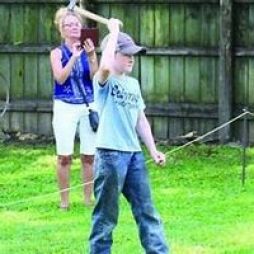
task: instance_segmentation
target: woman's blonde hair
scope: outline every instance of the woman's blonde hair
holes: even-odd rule
[[[83,26],[83,21],[82,17],[79,12],[67,10],[69,9],[65,7],[62,7],[58,9],[55,15],[54,22],[54,23],[61,34],[62,34],[62,28],[63,22],[67,16],[75,16],[80,22]]]

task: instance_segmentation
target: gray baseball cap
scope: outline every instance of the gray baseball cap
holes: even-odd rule
[[[146,50],[146,48],[141,46],[136,45],[134,41],[128,34],[121,32],[120,31],[118,35],[116,51],[121,53],[124,54],[130,55],[134,55],[138,53],[145,52]],[[104,49],[106,46],[108,40],[108,36],[110,35],[106,35],[102,41],[101,46],[101,50],[105,50]]]

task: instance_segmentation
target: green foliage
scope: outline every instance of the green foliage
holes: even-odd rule
[[[247,149],[247,177],[245,186],[241,187],[241,161],[242,152],[240,148],[233,148],[222,146],[202,146],[189,147],[176,152],[170,147],[161,147],[168,155],[167,165],[162,169],[149,162],[149,169],[154,201],[164,223],[167,238],[171,245],[172,253],[181,254],[220,254],[224,253],[247,254],[254,253],[254,217],[253,208],[254,186],[254,149]],[[0,200],[0,253],[9,254],[13,253],[18,254],[71,254],[88,253],[88,240],[91,223],[91,208],[86,208],[83,204],[82,187],[71,190],[71,209],[67,212],[61,212],[58,208],[58,198],[55,171],[55,154],[53,146],[38,146],[0,145],[0,187],[1,191]],[[138,238],[138,233],[127,202],[121,198],[119,223],[114,233],[113,254],[143,254]],[[79,157],[75,156],[72,168],[71,186],[80,185],[80,170]]]

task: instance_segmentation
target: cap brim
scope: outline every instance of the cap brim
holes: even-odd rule
[[[131,47],[127,47],[123,49],[120,49],[119,52],[124,54],[131,55],[135,55],[140,53],[144,53],[146,52],[146,48],[145,47],[137,46],[129,46]]]

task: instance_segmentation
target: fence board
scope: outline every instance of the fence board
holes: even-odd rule
[[[201,6],[201,34],[200,43],[202,46],[211,47],[216,47],[219,43],[219,11],[218,7],[210,4],[205,4]]]
[[[7,111],[1,121],[3,122],[0,122],[1,124],[2,129],[7,132],[8,131],[12,130],[11,129],[10,121],[9,117],[10,119],[9,115],[11,115],[7,112],[9,111]]]
[[[140,20],[142,25],[142,29],[140,29],[140,43],[145,46],[154,46],[154,40],[155,26],[154,22],[155,18],[154,10],[154,6],[150,5],[145,5],[140,11]]]
[[[140,63],[140,56],[135,56],[134,60],[135,62],[132,72],[132,73],[131,75],[140,81],[140,67],[139,69]]]
[[[0,7],[0,20],[5,22],[0,22],[0,43],[5,43],[9,41],[10,39],[9,35],[10,21],[10,10],[9,6],[5,5],[1,6]]]
[[[179,46],[184,45],[184,34],[185,26],[184,22],[185,18],[185,8],[183,4],[178,4],[180,5],[170,5],[169,10],[169,20],[170,18],[169,25],[169,42],[168,40],[169,45],[176,46],[176,45]]]
[[[24,82],[23,84],[24,78],[24,60],[22,56],[17,54],[13,54],[11,58],[11,68],[10,66],[11,72],[11,79],[10,90],[11,98],[20,99],[23,97],[23,92]],[[25,114],[21,113],[13,112],[14,113],[10,113],[10,124],[13,132],[14,131],[23,131],[23,115]]]
[[[247,58],[237,58],[235,61],[235,66],[234,89],[234,102],[238,104],[245,104],[246,106],[247,100],[247,94],[246,94],[248,86],[248,76],[249,78],[248,62],[249,62]]]
[[[153,93],[155,84],[154,81],[154,57],[150,56],[149,57],[145,56],[141,56],[140,59],[140,76],[143,95],[148,102],[154,99]],[[140,11],[140,20],[142,23],[142,29],[140,29],[140,41],[141,45],[147,46],[150,45],[154,45],[155,18],[154,7],[155,6],[149,5],[145,5]]]
[[[213,119],[201,119],[200,122],[199,131],[198,135],[203,135],[209,132],[217,127],[217,121],[216,121]],[[206,142],[209,141],[218,141],[218,132],[216,132],[212,134],[203,139],[202,141]]]
[[[169,33],[169,6],[167,5],[157,5],[159,6],[155,6],[155,29],[154,33],[155,39],[155,45],[158,47],[167,47],[169,42],[168,43]],[[163,19],[161,18],[162,16],[163,18]]]
[[[139,8],[137,5],[133,4],[134,5],[126,5],[122,6],[123,12],[124,13],[120,15],[123,15],[124,23],[123,32],[125,32],[131,35],[137,44],[140,44],[140,29],[138,25],[136,24],[139,24]],[[139,78],[139,63],[140,59],[141,58],[135,57],[135,62],[136,60],[132,74],[134,77]],[[130,12],[132,16],[132,18],[128,18],[130,17]]]
[[[248,124],[249,129],[248,127],[249,131],[249,144],[253,144],[254,142],[254,122],[252,121],[251,123],[249,120],[249,126]]]
[[[13,5],[10,11],[10,17],[11,15],[10,22],[9,32],[10,34],[10,43],[17,45],[21,43],[23,43],[24,37],[24,29],[20,29],[23,27],[24,21],[24,9],[22,5]]]
[[[169,71],[169,83],[170,81],[169,90],[170,102],[182,102],[184,99],[184,58],[182,57],[172,57],[170,58]],[[169,121],[169,134],[168,134],[170,139],[183,135],[184,131],[184,124],[183,119],[179,118],[170,118]]]
[[[142,91],[144,97],[147,102],[156,101],[156,100],[153,94],[155,84],[154,77],[154,57],[141,57],[141,70],[140,74]]]
[[[56,29],[53,24],[54,12],[57,10],[48,5],[45,5],[39,9],[39,21],[40,25],[38,31],[38,43],[52,43],[52,37],[54,38],[58,36],[53,36],[54,33],[58,34],[57,33]]]
[[[248,35],[249,39],[248,47],[253,47],[254,45],[254,28],[253,30],[254,24],[254,5],[249,5],[249,14],[248,27],[249,27],[248,31]]]
[[[24,97],[23,96],[24,78],[24,58],[19,54],[13,54],[11,57],[11,67],[10,65],[11,73],[11,78],[10,91],[11,97],[16,99]]]
[[[189,6],[185,6],[185,45],[191,46],[195,46],[200,45],[200,40],[201,32],[200,34],[201,28],[201,19],[200,15],[201,11],[201,6],[197,6],[191,5]]]
[[[154,58],[155,74],[154,78],[155,80],[155,85],[153,93],[154,93],[158,101],[164,102],[168,102],[169,100],[169,58],[167,57],[156,57]],[[165,6],[159,6],[155,7],[155,44],[161,46],[167,46],[169,35],[169,16],[168,7],[167,5]],[[162,15],[165,18],[161,19]]]
[[[234,16],[235,21],[234,24],[235,34],[234,32],[235,38],[235,46],[239,46],[243,47],[248,46],[249,42],[249,6],[247,5],[241,5],[241,7],[237,4],[236,3],[235,9],[237,9],[237,13],[235,13],[235,18]]]
[[[243,121],[240,120],[238,121],[234,123],[233,123],[231,128],[233,133],[234,133],[234,141],[235,141],[239,142],[240,145],[243,141],[242,132],[243,134]]]
[[[168,131],[169,133],[168,126],[168,118],[158,117],[154,117],[153,120],[154,129],[154,133],[153,133],[156,138],[156,140],[167,140],[168,138]]]
[[[203,58],[201,59],[200,60],[200,86],[201,96],[200,100],[204,103],[216,103],[218,99],[217,93],[218,75],[217,66],[218,62],[216,58]]]
[[[9,114],[10,120],[9,120],[11,128],[11,131],[14,132],[23,132],[24,130],[24,123],[23,119],[24,113],[17,112],[13,112]]]
[[[160,57],[156,56],[154,59],[155,69],[154,77],[155,81],[155,86],[153,92],[158,101],[167,103],[169,100],[169,57]],[[160,46],[168,46],[169,30],[169,5],[159,5],[155,7],[155,45]],[[159,139],[164,139],[162,140],[168,139],[168,119],[164,117],[157,117],[154,122],[154,126],[155,130],[154,135]]]
[[[40,113],[39,117],[38,118],[38,133],[43,134],[41,135],[51,136],[53,134],[52,125],[52,114],[50,113]]]
[[[169,78],[169,58],[167,57],[155,57],[154,60],[154,66],[155,64],[154,73],[155,71],[154,75],[155,85],[153,93],[155,98],[162,103],[165,102],[169,102],[169,87],[170,83]]]
[[[114,5],[110,6],[110,17],[116,18],[121,20],[123,23],[124,25],[125,23],[125,17],[126,19],[124,9],[122,7],[124,6],[119,4],[118,5]]]
[[[49,56],[47,55],[41,55],[38,59],[38,98],[41,99],[50,99],[52,98],[53,84],[51,69],[50,65]]]
[[[25,5],[24,8],[24,24],[23,28],[24,32],[24,37],[23,42],[26,43],[38,43],[38,28],[39,24],[38,15],[38,5],[32,4],[30,5]]]
[[[248,77],[249,75],[248,90],[248,104],[246,105],[253,105],[254,103],[254,59],[249,59],[249,70]]]
[[[5,100],[6,93],[5,90],[6,86],[9,87],[10,87],[10,59],[8,55],[6,54],[1,54],[0,57],[0,74],[4,77],[0,77],[0,88],[1,86],[0,93],[0,98],[4,100]]]
[[[25,55],[24,58],[24,98],[26,99],[30,99],[37,98],[37,94],[38,74],[38,60],[36,55]],[[38,114],[36,113],[25,112],[23,116],[23,130],[21,131],[33,133],[38,133],[38,128],[37,123],[38,125],[38,118],[37,120]]]
[[[9,55],[5,54],[1,54],[0,57],[0,74],[4,77],[0,77],[0,100],[4,101],[5,103],[6,99],[6,89],[9,89],[10,87],[10,59]],[[2,126],[4,130],[9,130],[11,126],[10,127],[9,118],[9,114],[5,114],[3,118],[1,119],[0,120],[1,126]],[[2,110],[2,107],[1,108]]]
[[[36,113],[24,113],[24,125],[23,130],[24,132],[33,133],[38,133],[38,118],[37,120],[38,114]]]
[[[169,131],[168,136],[170,140],[175,139],[175,138],[183,135],[184,133],[183,124],[184,126],[183,119],[179,118],[175,118],[171,117],[169,120],[169,129],[168,127]]]
[[[190,132],[195,132],[199,135],[200,135],[199,130],[199,119],[195,118],[185,118],[183,122],[184,122],[184,134],[186,134]]]
[[[182,57],[172,57],[170,58],[169,71],[169,78],[170,82],[169,89],[170,98],[170,102],[183,102],[184,100],[184,81],[185,83],[184,76],[184,58]]]
[[[184,97],[185,95],[185,100],[189,102],[194,102],[198,103],[200,99],[200,77],[199,73],[200,73],[199,63],[199,59],[197,58],[186,58],[185,61],[185,90]]]
[[[24,98],[28,99],[37,98],[37,94],[38,74],[38,60],[36,55],[26,55],[24,58]]]
[[[139,17],[140,17],[139,12],[139,6],[135,4],[132,4],[128,5],[123,5],[122,7],[124,11],[124,25],[123,30],[129,34],[138,42],[140,41],[140,35],[139,37],[140,31],[140,26],[137,24],[140,24]],[[131,14],[131,19],[130,17]]]

